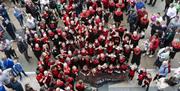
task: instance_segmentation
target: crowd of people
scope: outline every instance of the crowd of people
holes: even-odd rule
[[[18,59],[18,57],[12,46],[12,42],[17,40],[17,46],[19,50],[24,56],[28,62],[32,61],[30,56],[28,54],[28,47],[29,45],[38,61],[36,72],[36,79],[41,87],[40,91],[75,91],[73,90],[84,91],[87,87],[85,83],[82,80],[78,79],[79,74],[83,74],[85,76],[95,76],[100,73],[104,72],[110,74],[117,73],[123,73],[127,72],[130,80],[134,79],[135,73],[138,73],[138,86],[147,87],[147,91],[148,91],[149,85],[152,80],[151,74],[147,72],[145,68],[141,68],[141,56],[147,55],[152,58],[158,50],[157,58],[153,64],[159,68],[159,71],[153,80],[159,79],[166,76],[170,71],[170,66],[171,59],[173,59],[176,53],[180,51],[180,41],[174,38],[176,34],[179,34],[180,20],[178,14],[180,7],[180,0],[166,0],[165,13],[163,17],[159,12],[150,16],[145,4],[149,0],[71,0],[13,0],[13,4],[18,5],[13,7],[13,13],[23,30],[25,39],[15,33],[16,29],[14,25],[11,21],[7,12],[5,4],[0,4],[0,11],[2,24],[7,32],[12,38],[13,41],[10,40],[1,38],[1,50],[5,53],[6,57],[3,58],[2,70],[11,69],[15,76],[19,75],[22,80],[21,72],[26,76],[26,74],[20,65],[17,67],[21,67],[21,71],[14,71],[14,65],[17,64],[17,60],[12,61],[12,59]],[[146,38],[145,32],[150,25],[150,38],[144,42],[144,48],[140,48],[139,41]],[[155,5],[156,1],[150,0],[149,4]],[[19,7],[25,7],[26,11],[21,10]]]

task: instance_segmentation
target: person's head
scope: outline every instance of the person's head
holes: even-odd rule
[[[92,71],[93,75],[94,74],[97,72],[96,68],[93,68]]]
[[[87,71],[88,70],[88,66],[86,65],[84,65],[83,68],[84,71]]]
[[[137,36],[138,35],[137,31],[134,31],[133,34],[135,36]]]
[[[38,42],[37,44],[36,42],[35,47],[37,47],[38,49],[39,45]]]
[[[143,11],[145,11],[145,7],[144,7],[140,9]]]
[[[58,86],[55,91],[60,91],[60,88]]]
[[[118,8],[117,11],[121,11],[121,8]]]
[[[50,9],[46,6],[44,7],[45,11],[48,11]]]
[[[14,59],[13,62],[16,63],[19,61],[16,59]]]
[[[170,8],[173,8],[174,6],[175,5],[171,3],[170,6]]]
[[[79,84],[83,84],[83,81],[81,80],[78,81]]]
[[[101,70],[101,65],[98,65],[97,68],[99,70]]]
[[[148,17],[147,13],[146,15],[145,13],[144,18],[147,19]]]
[[[179,21],[179,16],[176,16],[175,19],[177,21]]]
[[[11,77],[10,80],[12,82],[16,82],[18,80],[14,77]]]
[[[29,83],[25,84],[25,91],[37,91],[35,90],[31,87]],[[42,88],[39,90],[42,91],[46,91],[44,89],[42,90]]]
[[[154,36],[154,38],[158,38],[158,33],[156,33],[152,36]]]
[[[47,76],[48,75],[48,71],[44,71],[44,75]]]
[[[32,18],[31,14],[27,14],[28,18],[31,19]]]
[[[161,16],[161,13],[159,12],[157,12],[157,17]]]
[[[23,39],[20,35],[18,38],[18,41],[23,41]]]
[[[171,48],[167,46],[166,48],[165,46],[165,51],[168,52],[166,51],[171,51]]]
[[[4,61],[8,58],[4,55],[3,54],[2,61]]]
[[[71,68],[74,70],[78,69],[77,68],[75,65]]]
[[[5,19],[1,16],[0,15],[0,20],[4,20]]]
[[[162,66],[167,67],[168,65],[168,61],[163,61]]]
[[[158,21],[156,21],[156,25],[160,26],[162,24]]]

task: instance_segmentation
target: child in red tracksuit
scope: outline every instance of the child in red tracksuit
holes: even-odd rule
[[[138,77],[138,85],[140,85],[141,86],[144,80],[147,75],[146,71],[142,70],[140,70]]]
[[[135,74],[136,68],[132,66],[131,68],[130,66],[129,74],[130,75],[128,75],[130,80],[132,80],[133,79]]]
[[[141,87],[146,87],[146,91],[148,91],[149,90],[149,86],[152,80],[151,74],[149,73],[148,73],[143,82],[143,86]]]

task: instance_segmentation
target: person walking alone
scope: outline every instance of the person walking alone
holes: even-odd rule
[[[28,45],[26,41],[22,39],[24,38],[20,37],[18,39],[17,45],[19,50],[22,55],[23,53],[25,57],[28,62],[30,62],[30,58],[31,58],[28,54]]]
[[[15,7],[14,8],[14,15],[20,24],[21,28],[22,27],[24,23],[23,22],[23,14],[21,10],[19,8]]]

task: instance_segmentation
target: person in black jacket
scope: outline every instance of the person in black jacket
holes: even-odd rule
[[[24,90],[21,83],[17,81],[17,79],[13,77],[11,79],[11,85],[13,90],[16,91],[24,91]]]
[[[5,29],[14,41],[16,38],[16,34],[15,36],[16,29],[14,25],[14,24],[11,23],[10,20],[2,17],[1,16],[2,24],[5,28]]]
[[[130,32],[133,33],[135,30],[136,25],[137,27],[138,16],[137,18],[137,13],[136,12],[132,10],[132,12],[131,10],[129,16],[128,14],[128,19],[127,20],[129,24],[130,28]]]
[[[159,35],[157,36],[161,38],[163,33],[163,29],[160,22],[158,20],[156,23],[151,25],[151,36],[152,36],[156,33]]]
[[[25,57],[28,62],[30,62],[30,58],[31,58],[28,54],[28,45],[26,41],[21,38],[23,37],[19,37],[18,40],[17,45],[20,52],[20,53],[24,54]]]

